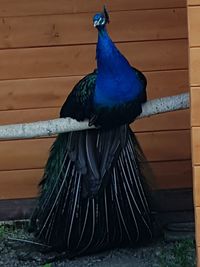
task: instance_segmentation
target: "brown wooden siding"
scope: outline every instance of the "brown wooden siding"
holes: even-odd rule
[[[8,124],[49,119],[58,117],[60,107],[73,86],[82,76],[91,71],[95,66],[95,44],[97,36],[92,24],[92,14],[102,9],[102,4],[107,1],[69,0],[38,0],[29,2],[22,0],[0,0],[0,100],[0,124]],[[188,90],[187,24],[186,1],[182,0],[164,0],[160,1],[152,0],[118,0],[108,1],[107,7],[110,12],[111,22],[108,27],[111,35],[119,48],[134,66],[142,70],[148,78],[148,86],[147,91],[149,99],[161,97],[180,93]],[[167,189],[191,188],[191,167],[189,110],[185,110],[156,116],[139,120],[132,126],[137,135],[143,149],[152,169],[153,175],[153,186],[156,190]],[[48,156],[48,152],[54,138],[40,138],[32,140],[0,141],[0,199],[18,199],[35,197],[38,191],[37,184],[42,174],[44,165]]]
[[[96,1],[80,0],[59,0],[57,3],[53,0],[37,0],[33,1],[28,4],[26,0],[17,0],[19,1],[11,0],[1,0],[0,3],[1,8],[0,12],[0,16],[4,17],[13,16],[19,16],[42,15],[59,14],[72,13],[95,12],[101,10],[103,4],[107,4],[106,5],[110,11],[136,10],[158,9],[162,9],[180,7],[186,7],[186,0],[164,0],[160,1],[152,0],[133,0],[116,0],[112,2],[105,0]]]

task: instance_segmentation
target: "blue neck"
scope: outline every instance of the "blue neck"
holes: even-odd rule
[[[114,45],[107,32],[105,28],[98,30],[98,40],[96,50],[96,52],[97,64],[98,70],[101,65],[102,67],[103,59],[107,56],[109,56],[109,54],[112,54],[112,51],[115,46]],[[100,63],[100,66],[99,65]]]
[[[135,73],[129,63],[126,59],[119,51],[114,44],[108,34],[105,28],[100,28],[102,29],[98,29],[98,41],[96,50],[96,54],[98,73],[96,83],[95,93],[94,98],[95,104],[100,105],[100,106],[104,105],[112,107],[113,106],[122,104],[130,101],[140,93],[140,85],[137,77]]]
[[[121,67],[125,64],[127,67],[127,65],[130,66],[128,62],[124,57],[119,51],[114,44],[108,34],[106,29],[104,28],[102,28],[98,30],[98,41],[96,50],[97,66],[97,67],[100,72],[103,71],[108,71],[109,66],[111,66],[113,68],[114,65],[112,64],[117,64],[117,62],[119,62]]]

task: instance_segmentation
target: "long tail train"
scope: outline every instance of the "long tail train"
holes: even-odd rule
[[[118,246],[130,245],[133,246],[140,242],[151,239],[152,235],[152,226],[150,212],[144,190],[143,179],[138,166],[138,149],[137,142],[134,135],[128,126],[123,126],[112,130],[92,130],[60,134],[57,138],[52,147],[49,159],[46,165],[44,176],[41,182],[41,193],[35,210],[32,216],[30,225],[36,236],[43,243],[50,246],[54,249],[65,251],[72,256],[94,252]]]

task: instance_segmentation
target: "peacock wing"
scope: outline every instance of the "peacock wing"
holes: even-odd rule
[[[95,71],[87,75],[83,78],[76,84],[71,92],[65,101],[61,109],[60,113],[60,117],[62,118],[66,117],[70,117],[79,121],[82,121],[90,118],[93,111],[93,95],[95,88],[97,72],[97,70],[93,70]]]

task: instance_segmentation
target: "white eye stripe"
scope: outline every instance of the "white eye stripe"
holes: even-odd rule
[[[102,25],[105,24],[105,18],[99,18],[98,23],[98,25]]]
[[[103,18],[101,23],[102,25],[105,24],[105,18]]]
[[[106,21],[105,18],[99,18],[98,20],[94,21],[94,25],[93,23],[94,27],[95,27],[99,25],[105,25]]]
[[[98,25],[98,21],[95,21],[94,23],[94,27],[96,27]]]

